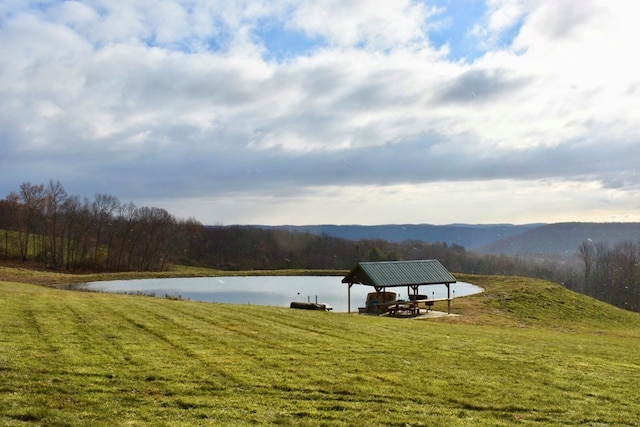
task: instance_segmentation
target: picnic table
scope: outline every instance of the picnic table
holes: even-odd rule
[[[387,314],[394,316],[416,316],[420,314],[420,309],[418,301],[397,301],[387,307]]]
[[[424,304],[427,311],[433,310],[433,306],[436,301],[446,301],[448,298],[439,298],[437,299],[419,299],[406,301],[402,300],[395,301],[387,304],[387,313],[392,316],[408,316],[414,317],[420,315],[420,305]]]

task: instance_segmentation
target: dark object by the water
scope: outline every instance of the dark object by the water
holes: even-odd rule
[[[290,303],[290,308],[303,309],[309,310],[328,311],[332,310],[332,308],[331,307],[326,305],[326,304],[307,302],[294,302],[296,301]]]

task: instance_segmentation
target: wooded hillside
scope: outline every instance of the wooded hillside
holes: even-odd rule
[[[611,246],[623,241],[640,241],[640,223],[592,223],[570,222],[543,225],[512,235],[475,249],[479,252],[513,256],[542,255],[565,258],[574,256],[578,247],[583,241],[602,242]]]

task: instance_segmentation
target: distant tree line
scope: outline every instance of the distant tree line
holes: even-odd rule
[[[640,311],[640,243],[635,243],[631,241],[621,241],[611,247],[603,242],[584,241],[579,247],[577,252],[583,266],[583,276],[578,291],[598,299],[631,311]]]
[[[251,226],[204,226],[198,242],[192,242],[189,254],[189,260],[209,267],[227,270],[278,269],[350,269],[358,261],[383,261],[409,259],[437,258],[444,262],[455,264],[457,255],[465,253],[464,248],[457,245],[449,246],[444,243],[429,244],[424,242],[391,243],[385,240],[376,239],[349,240],[323,234],[319,235],[311,233],[278,229],[267,229]]]
[[[51,180],[47,185],[26,183],[21,184],[19,190],[12,192],[0,202],[0,229],[3,234],[2,245],[4,259],[18,259],[24,262],[35,262],[52,269],[62,269],[70,271],[128,271],[162,270],[186,250],[188,243],[190,230],[202,226],[193,220],[179,221],[163,209],[151,207],[138,207],[131,203],[122,203],[116,197],[106,194],[96,194],[93,200],[68,194],[60,182]]]
[[[132,203],[121,203],[117,197],[106,194],[96,194],[93,200],[68,194],[60,182],[51,180],[47,185],[24,183],[0,202],[0,230],[3,234],[2,258],[37,262],[49,267],[73,271],[80,270],[111,271],[136,270],[161,270],[171,263],[180,263],[229,270],[302,268],[319,269],[349,269],[358,261],[408,260],[437,258],[452,271],[482,274],[531,274],[528,264],[514,257],[470,254],[462,246],[440,242],[408,241],[393,243],[380,239],[364,239],[355,241],[324,235],[246,226],[205,226],[194,220],[178,220],[162,208],[138,207]],[[537,266],[532,273],[551,279],[552,271]]]
[[[25,262],[35,262],[50,268],[71,271],[132,271],[161,270],[174,263],[229,270],[283,269],[292,268],[349,270],[358,261],[438,259],[451,271],[484,274],[521,274],[527,269],[526,264],[517,259],[504,256],[483,256],[467,253],[464,247],[438,242],[409,241],[393,243],[380,239],[364,239],[355,241],[324,235],[248,226],[205,226],[194,220],[178,220],[162,208],[139,207],[132,203],[122,203],[117,197],[106,194],[96,194],[93,200],[68,194],[60,182],[51,180],[47,185],[24,183],[0,202],[0,232],[2,236],[0,259],[16,259]]]
[[[391,242],[381,239],[370,239],[350,240],[324,234],[320,235],[304,232],[246,226],[204,226],[197,242],[193,240],[188,256],[184,261],[204,266],[226,270],[275,269],[300,268],[349,270],[359,261],[382,261],[432,259],[437,259],[450,271],[462,273],[483,274],[518,275],[543,278],[551,280],[559,275],[551,262],[530,262],[526,259],[501,255],[478,254],[466,251],[463,246],[441,242],[430,243],[417,240],[408,240],[401,242]]]

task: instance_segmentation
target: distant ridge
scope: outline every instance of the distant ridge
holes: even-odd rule
[[[391,242],[398,242],[410,240],[424,241],[430,243],[441,242],[451,245],[459,245],[471,250],[535,229],[544,224],[513,225],[509,224],[490,224],[482,225],[460,224],[441,225],[421,224],[356,225],[327,225],[288,225],[274,226],[254,225],[254,227],[266,229],[279,229],[321,235],[323,234],[350,240],[373,239],[381,239]]]
[[[245,226],[268,230],[272,229],[329,236],[351,240],[380,239],[395,243],[414,240],[433,244],[437,242],[462,246],[469,251],[488,254],[514,256],[548,256],[560,258],[567,258],[573,256],[582,242],[590,240],[595,243],[604,243],[610,247],[622,241],[640,242],[640,222],[614,223],[571,222],[549,224],[537,223],[520,225],[506,224],[451,224],[447,225],[413,224],[361,225],[280,225],[276,226],[258,225],[249,225]]]
[[[640,223],[591,223],[572,222],[568,223],[558,223],[539,226],[518,234],[512,235],[475,249],[484,253],[511,255],[530,255],[551,254],[555,256],[566,258],[575,254],[580,244],[585,241],[591,241],[595,243],[602,242],[611,246],[622,241],[629,241],[638,242],[640,238]]]

